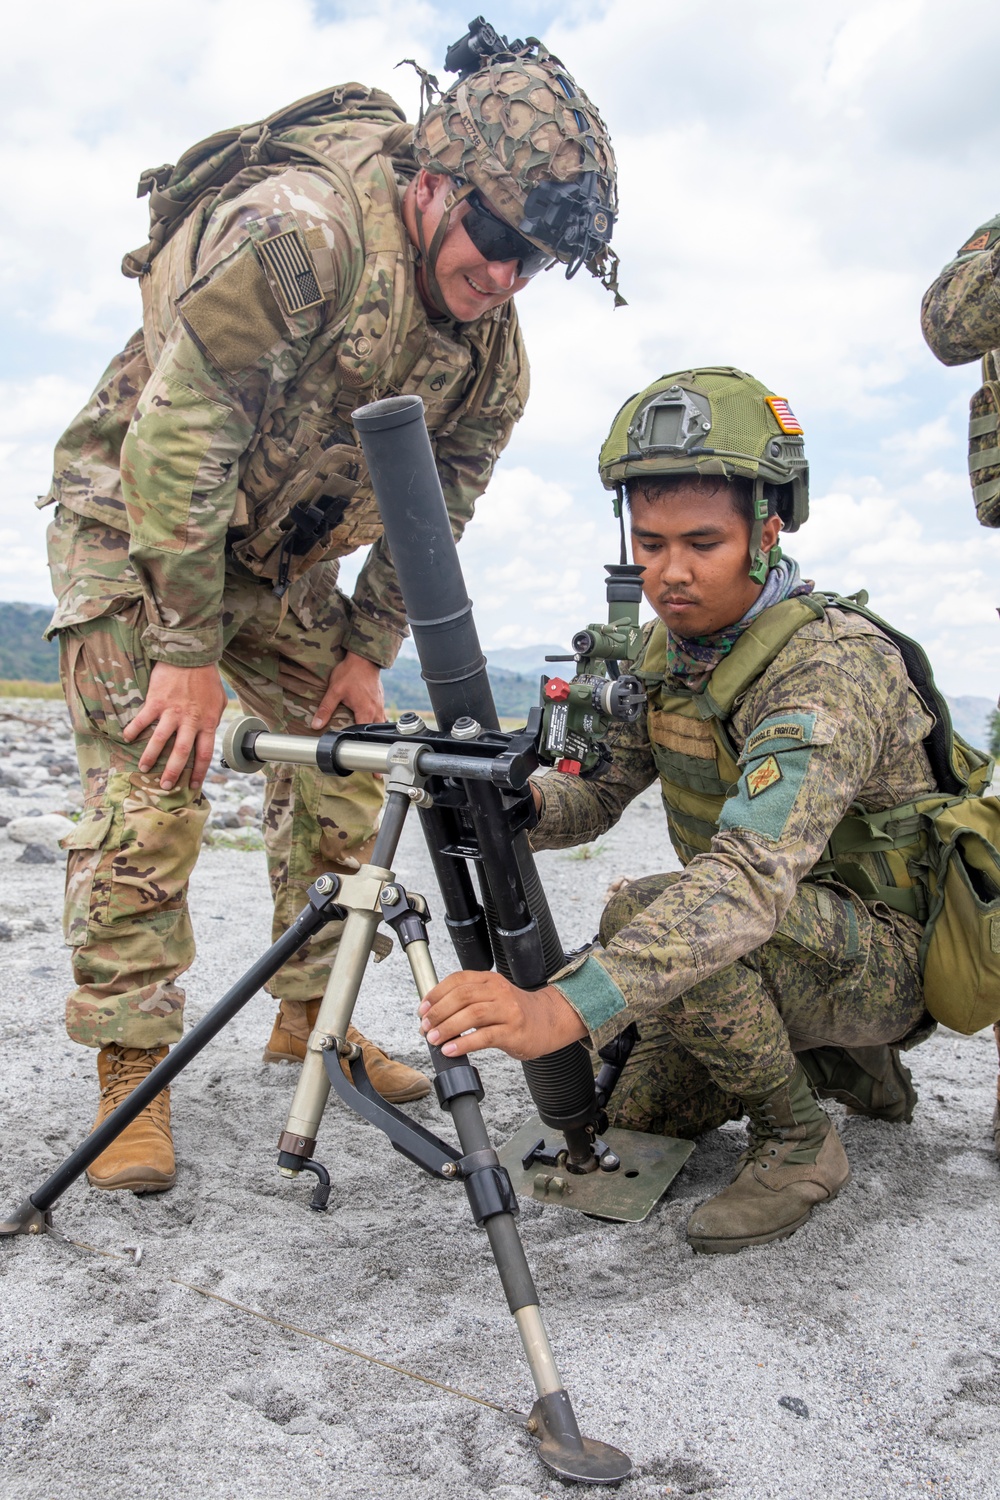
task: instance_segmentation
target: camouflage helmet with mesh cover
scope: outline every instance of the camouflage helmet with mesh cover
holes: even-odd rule
[[[415,131],[413,149],[420,168],[458,179],[465,187],[454,195],[451,207],[474,190],[490,211],[535,245],[566,264],[568,277],[584,265],[617,295],[617,258],[608,246],[617,212],[616,165],[608,131],[598,112],[561,63],[533,38],[527,43],[483,61],[484,66],[447,90],[423,112]]]
[[[784,531],[795,531],[808,518],[808,463],[804,454],[803,430],[787,402],[749,374],[732,367],[706,367],[664,375],[630,399],[620,408],[599,456],[599,474],[605,487],[616,491],[618,512],[623,488],[635,480],[672,475],[742,477],[752,481],[755,520],[750,543],[753,576],[761,570],[760,539],[770,506],[780,517]]]

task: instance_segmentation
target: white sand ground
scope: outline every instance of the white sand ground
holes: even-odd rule
[[[303,1500],[307,1496],[518,1500],[569,1493],[540,1467],[528,1439],[510,1418],[187,1290],[185,1282],[508,1408],[528,1408],[531,1385],[482,1234],[471,1226],[463,1191],[429,1180],[391,1150],[381,1135],[331,1103],[318,1151],[336,1179],[328,1214],[308,1211],[309,1187],[278,1176],[273,1153],[296,1074],[259,1062],[273,1007],[261,995],[176,1083],[173,1093],[180,1180],[169,1195],[140,1198],[74,1186],[54,1210],[59,1228],[108,1257],[45,1238],[0,1243],[0,1495],[5,1499]],[[1000,1494],[999,1173],[988,1133],[996,1056],[989,1033],[968,1040],[940,1033],[910,1057],[921,1097],[913,1126],[898,1128],[837,1116],[855,1172],[853,1183],[789,1242],[733,1257],[693,1257],[682,1234],[691,1207],[726,1181],[743,1140],[735,1125],[706,1138],[647,1223],[620,1227],[528,1203],[519,1220],[554,1344],[584,1431],[625,1448],[637,1463],[623,1500],[681,1494],[753,1500],[870,1500],[920,1494],[985,1497]],[[0,840],[0,913],[15,935],[0,946],[0,1210],[14,1207],[88,1131],[96,1101],[93,1055],[66,1040],[60,1014],[70,966],[58,929],[63,866],[18,864],[21,846]],[[190,1018],[197,1019],[269,939],[262,854],[210,848],[199,863],[191,895],[201,953],[187,980]],[[542,872],[564,940],[573,944],[592,933],[608,879],[667,866],[656,797],[646,797],[590,860],[544,855]],[[372,972],[358,1008],[361,1027],[416,1065],[422,1058],[405,960],[397,953]],[[531,1110],[518,1066],[491,1055],[483,1065],[487,1117],[500,1140]],[[436,895],[415,823],[407,832],[396,869],[410,887]],[[73,800],[68,780],[32,796],[0,799],[0,814],[52,809]],[[431,927],[440,971],[453,965],[445,934]],[[437,1129],[439,1110],[425,1100],[413,1112]],[[33,716],[56,723],[58,708],[44,706]],[[787,1396],[805,1404],[803,1416],[780,1404]]]

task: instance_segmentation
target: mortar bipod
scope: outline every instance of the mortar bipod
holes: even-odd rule
[[[427,904],[397,883],[391,869],[409,807],[429,801],[423,787],[424,775],[437,773],[440,760],[449,762],[449,774],[488,779],[500,774],[490,758],[441,755],[418,743],[383,746],[345,741],[339,751],[344,766],[361,758],[365,769],[380,770],[388,777],[382,818],[369,863],[337,883],[337,901],[346,919],[279,1146],[279,1168],[294,1176],[312,1156],[330,1087],[348,1107],[384,1132],[395,1149],[437,1178],[463,1184],[476,1222],[486,1232],[509,1307],[517,1326],[537,1395],[526,1424],[544,1464],[560,1477],[590,1484],[616,1484],[631,1474],[631,1461],[621,1450],[581,1436],[542,1322],[537,1293],[516,1226],[517,1200],[510,1178],[493,1147],[479,1108],[483,1093],[478,1071],[464,1060],[449,1058],[428,1043],[440,1106],[451,1114],[461,1150],[455,1149],[380,1097],[369,1082],[360,1053],[345,1040],[380,921],[392,926],[405,952],[420,1001],[437,984],[437,977],[427,944]],[[267,733],[242,721],[229,732],[224,753],[228,765],[244,768],[262,758],[316,764],[317,741]],[[351,1082],[343,1074],[341,1056],[349,1061]]]

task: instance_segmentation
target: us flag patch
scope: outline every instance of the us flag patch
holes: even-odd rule
[[[782,432],[791,435],[802,435],[804,430],[785,399],[775,396],[768,396],[765,403],[770,407]]]
[[[264,240],[257,241],[255,247],[270,274],[269,278],[278,291],[286,312],[290,314],[299,313],[324,301],[324,295],[319,286],[314,267],[303,239],[296,228]]]

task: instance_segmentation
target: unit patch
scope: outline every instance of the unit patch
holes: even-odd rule
[[[255,248],[270,274],[271,283],[278,291],[285,312],[290,315],[299,313],[326,300],[319,286],[314,267],[303,237],[296,227],[267,239],[255,241]]]
[[[772,754],[768,756],[753,770],[746,774],[746,784],[749,797],[752,799],[758,796],[769,788],[782,780],[782,773],[776,757]]]
[[[989,245],[989,233],[984,231],[980,233],[960,248],[959,254],[964,254],[972,252],[981,251],[987,249]]]

